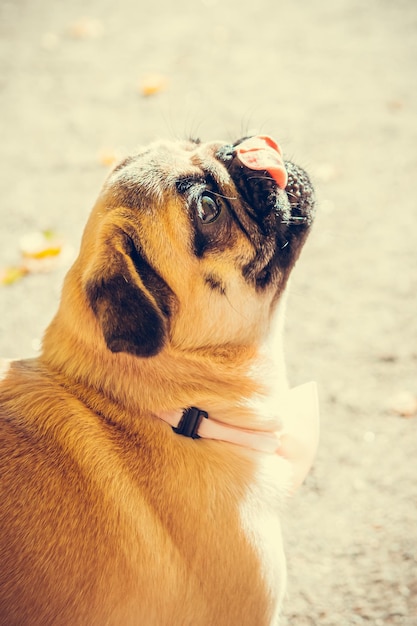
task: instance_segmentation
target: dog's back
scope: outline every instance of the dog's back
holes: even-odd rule
[[[278,493],[272,493],[273,483],[260,490],[257,472],[266,472],[227,443],[227,457],[206,441],[195,442],[174,436],[162,439],[151,420],[144,419],[134,439],[93,412],[59,384],[35,361],[15,362],[0,385],[1,475],[1,523],[0,624],[15,625],[119,625],[224,624],[270,624],[279,591],[274,584],[275,579],[284,579],[281,543],[276,525]]]

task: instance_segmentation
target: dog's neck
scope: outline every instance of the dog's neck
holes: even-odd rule
[[[208,348],[185,352],[168,346],[159,354],[151,358],[139,358],[123,353],[113,354],[104,346],[91,346],[61,329],[57,340],[53,322],[45,335],[44,350],[40,358],[44,365],[62,379],[66,387],[74,390],[75,395],[94,396],[97,403],[100,396],[112,401],[133,417],[145,412],[157,413],[190,406],[198,406],[209,412],[212,417],[236,426],[263,429],[279,428],[274,411],[277,398],[288,389],[282,360],[274,363],[260,350],[247,346],[225,346],[214,349]]]
[[[94,403],[99,402],[100,396],[111,401],[130,416],[133,423],[141,413],[155,413],[193,406],[201,407],[214,418],[239,427],[269,430],[280,426],[276,422],[275,409],[281,396],[288,390],[282,348],[282,329],[285,294],[281,294],[279,302],[274,305],[275,310],[264,336],[260,332],[256,338],[251,333],[247,340],[255,343],[233,343],[184,349],[183,345],[172,345],[170,338],[161,351],[154,356],[141,358],[124,352],[113,353],[106,345],[100,325],[85,297],[80,268],[76,263],[69,272],[65,280],[61,302],[57,314],[45,332],[41,362],[60,377],[67,388],[74,389],[74,393],[94,397]]]

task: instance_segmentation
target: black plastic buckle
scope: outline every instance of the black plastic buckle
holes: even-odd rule
[[[191,407],[184,410],[182,417],[177,427],[173,427],[174,432],[183,436],[190,437],[194,439],[199,438],[197,431],[203,418],[208,418],[208,413],[199,409],[195,407]]]

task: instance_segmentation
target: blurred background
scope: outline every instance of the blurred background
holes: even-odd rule
[[[277,138],[286,156],[308,169],[316,186],[318,209],[316,225],[295,272],[288,306],[286,344],[290,379],[293,385],[314,379],[319,383],[322,419],[322,441],[316,465],[305,486],[289,504],[283,520],[290,576],[283,625],[417,625],[417,200],[417,3],[413,0],[161,0],[70,0],[0,0],[0,357],[35,356],[44,330],[56,309],[63,276],[77,250],[85,221],[112,162],[152,139],[193,137],[233,140],[247,133],[260,132]],[[27,259],[37,251],[47,252],[44,259]],[[35,238],[47,233],[39,249]],[[61,254],[50,257],[55,245]]]

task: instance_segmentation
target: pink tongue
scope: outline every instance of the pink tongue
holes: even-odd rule
[[[276,182],[279,187],[283,189],[286,187],[288,179],[287,172],[282,157],[282,153],[280,147],[269,136],[257,136],[244,140],[236,149],[236,155],[240,162],[249,169],[267,171]]]

